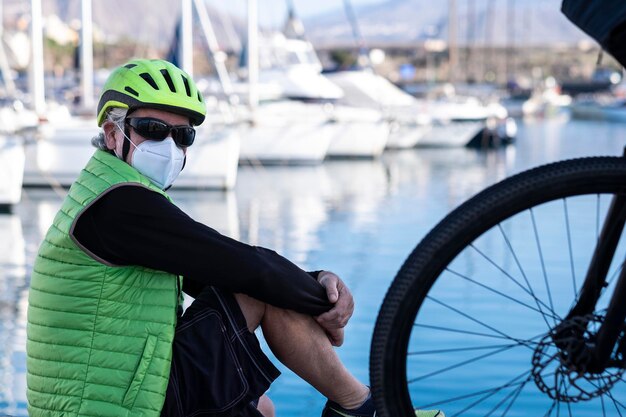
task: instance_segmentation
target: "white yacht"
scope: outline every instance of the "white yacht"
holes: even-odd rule
[[[322,66],[310,42],[302,39],[287,38],[283,33],[259,34],[259,87],[259,91],[278,91],[281,98],[271,103],[261,103],[258,108],[254,123],[242,130],[241,160],[247,162],[273,163],[278,159],[267,153],[280,152],[279,160],[288,163],[310,162],[318,159],[319,155],[315,153],[328,141],[323,159],[327,157],[378,157],[382,152],[389,137],[389,126],[378,110],[349,106],[336,102],[344,94],[341,89],[321,73]],[[305,158],[303,154],[307,150],[314,153]],[[303,144],[310,139],[315,144]],[[292,156],[288,155],[297,149],[298,153]],[[289,138],[293,133],[299,136]]]
[[[0,211],[10,211],[11,207],[19,203],[21,199],[22,187],[24,171],[24,163],[25,159],[23,141],[21,137],[11,134],[0,134],[0,178],[3,178],[0,182]]]
[[[315,100],[335,100],[341,98],[344,94],[342,90],[322,74],[322,65],[311,43],[301,39],[290,39],[278,31],[265,34],[259,34],[259,74],[258,79],[259,85],[273,86],[281,92],[282,97],[289,99],[310,101]]]
[[[386,147],[390,136],[390,125],[383,118],[381,112],[374,109],[361,108],[346,106],[334,105],[331,114],[331,122],[324,128],[330,130],[331,139],[327,154],[327,158],[375,158],[380,156]]]
[[[500,103],[507,109],[509,116],[521,118],[526,117],[553,117],[559,115],[568,107],[572,104],[572,97],[566,94],[561,94],[561,88],[553,77],[549,77],[537,85],[533,86],[531,82],[527,80],[521,80],[519,85],[516,84],[508,89],[508,95],[500,100]]]
[[[338,99],[338,103],[349,106],[375,109],[381,112],[383,118],[389,123],[389,136],[386,144],[386,148],[413,148],[431,128],[431,117],[427,112],[426,106],[407,93],[403,91],[385,78],[368,69],[331,72],[324,74],[344,91],[344,96]]]
[[[466,146],[489,147],[508,143],[514,139],[517,131],[516,122],[509,116],[505,107],[499,103],[493,102],[486,104],[476,97],[455,93],[454,85],[446,84],[440,92],[434,92],[434,97],[422,98],[428,107],[428,112],[433,118],[433,129],[422,138],[418,145],[432,147],[449,147]]]
[[[25,108],[21,100],[10,99],[3,99],[0,105],[0,179],[0,211],[7,211],[20,202],[24,175],[25,155],[24,148],[25,134],[35,128],[39,120],[34,112]]]
[[[188,152],[184,169],[174,183],[171,189],[204,189],[227,190],[233,189],[236,183],[240,149],[240,138],[238,132],[231,128],[223,127],[217,128],[208,124],[203,124],[197,128],[196,138],[192,147]]]
[[[41,123],[36,139],[26,145],[26,160],[24,172],[24,186],[33,187],[69,187],[96,150],[91,144],[91,139],[100,132],[94,117],[85,118],[72,116],[65,119],[57,119]],[[239,151],[239,139],[236,134],[209,127],[200,126],[197,131],[197,136],[184,168],[173,187],[178,188],[209,189],[230,189],[235,186]]]
[[[237,117],[238,122],[235,126],[241,140],[240,144],[239,163],[246,165],[309,165],[321,163],[325,159],[333,134],[333,130],[329,128],[330,123],[328,106],[314,103],[304,103],[296,101],[278,101],[260,104],[255,110],[253,115],[249,113]]]
[[[618,98],[608,94],[599,96],[583,97],[578,99],[571,103],[570,108],[572,117],[578,119],[584,119],[603,120],[617,122],[626,122],[626,99],[622,98]]]
[[[485,130],[488,121],[494,125],[492,134],[502,131],[500,125],[508,129],[508,135],[513,132],[511,125],[514,121],[507,121],[506,109],[497,103],[484,105],[478,98],[456,94],[452,86],[448,85],[437,94],[421,98],[416,98],[399,88],[383,77],[368,69],[359,69],[355,70],[326,73],[328,78],[342,88],[344,95],[338,102],[356,106],[364,106],[381,110],[384,116],[390,123],[390,133],[387,148],[431,147],[453,147],[469,145],[475,137]]]
[[[94,152],[95,148],[91,144],[91,140],[99,131],[95,118],[68,117],[42,122],[33,140],[27,142],[25,149],[26,153],[26,159],[24,171],[24,187],[69,187],[74,181]]]

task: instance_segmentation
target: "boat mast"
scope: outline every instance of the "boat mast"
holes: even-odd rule
[[[82,0],[81,5],[81,74],[82,99],[82,104],[85,110],[93,108],[94,104],[93,60],[93,41],[92,18],[92,0]]]
[[[4,47],[3,40],[3,24],[4,20],[3,16],[3,4],[2,0],[0,0],[0,69],[1,69],[5,87],[5,93],[11,96],[15,95],[15,85],[13,81],[8,61]]]
[[[475,0],[467,0],[467,23],[466,46],[466,65],[465,63],[466,71],[466,82],[476,82],[476,69],[474,63],[474,53],[476,34],[476,9]]]
[[[230,96],[234,90],[225,64],[225,56],[224,52],[220,50],[219,44],[208,13],[205,6],[201,0],[194,0],[194,4],[205,36],[206,41],[212,56],[214,66],[221,84],[223,91],[226,96]]]
[[[489,72],[493,75],[490,80],[486,80],[492,82],[497,81],[497,67],[494,35],[495,23],[495,0],[488,0],[486,14],[485,43],[485,54],[486,58],[482,61],[487,63],[481,72],[484,78],[485,73]]]
[[[258,7],[257,0],[248,0],[247,14],[248,32],[247,77],[248,75],[248,98],[251,115],[251,120],[254,122],[259,101],[258,86],[259,60],[258,62]]]
[[[371,64],[365,42],[359,27],[358,21],[350,0],[343,0],[344,10],[346,14],[351,27],[354,39],[357,44],[358,52],[358,64],[366,66],[371,68]]]
[[[193,78],[193,34],[192,25],[193,13],[192,0],[181,0],[181,27],[179,43],[179,49],[181,53],[180,60],[181,68]]]
[[[42,14],[42,9],[41,0],[31,0],[31,61],[30,84],[30,89],[35,112],[39,115],[43,115],[45,111],[45,95],[44,74],[43,51],[43,37]]]
[[[514,0],[508,0],[507,5],[507,42],[505,55],[506,59],[506,77],[505,81],[514,80],[516,71],[515,48],[516,47],[515,36],[516,19],[515,12],[515,4]]]
[[[457,19],[456,0],[449,0],[448,32],[449,68],[449,82],[453,84],[456,80],[456,74],[458,63],[457,31]]]

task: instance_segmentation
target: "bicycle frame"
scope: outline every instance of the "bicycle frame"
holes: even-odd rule
[[[606,278],[626,222],[626,195],[615,195],[612,200],[587,273],[578,301],[568,314],[564,322],[577,317],[582,317],[593,313],[596,304],[604,288],[608,285]],[[601,373],[609,366],[625,367],[625,363],[616,363],[610,359],[613,349],[620,335],[624,330],[624,325],[626,317],[626,271],[623,267],[622,269],[604,319],[596,335],[594,343],[586,345],[584,356],[590,359],[583,369],[594,373]],[[562,347],[562,343],[556,343]]]

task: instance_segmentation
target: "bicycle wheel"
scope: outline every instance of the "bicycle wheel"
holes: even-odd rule
[[[626,193],[626,157],[596,157],[558,162],[521,173],[486,189],[450,213],[422,240],[405,261],[386,294],[375,325],[370,355],[370,378],[378,414],[382,417],[414,416],[414,408],[443,410],[447,416],[626,416],[626,386],[623,366],[609,369],[600,375],[577,375],[560,365],[549,332],[568,312],[576,300],[612,196]],[[621,238],[607,278],[609,282],[587,324],[591,330],[598,325],[625,259],[626,245]]]

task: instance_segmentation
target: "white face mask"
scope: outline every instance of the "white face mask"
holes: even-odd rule
[[[131,160],[131,165],[141,173],[147,177],[161,189],[165,189],[171,186],[183,168],[185,155],[183,150],[177,146],[173,139],[169,137],[162,141],[157,141],[147,140],[136,146],[122,131],[124,136],[135,148]]]

